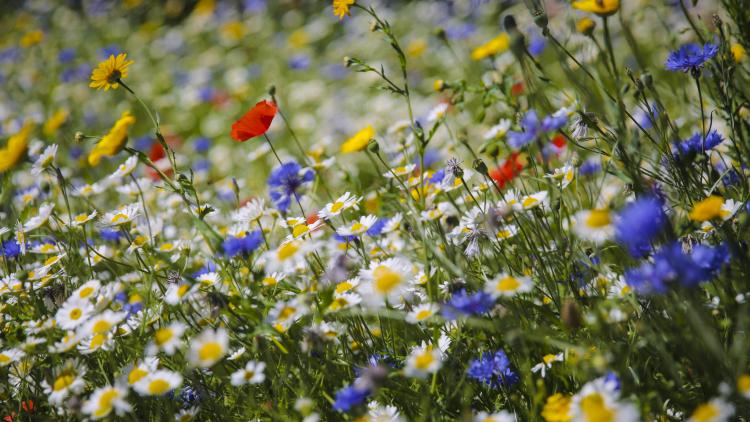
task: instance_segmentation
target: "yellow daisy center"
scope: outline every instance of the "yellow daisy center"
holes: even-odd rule
[[[373,270],[373,281],[375,289],[378,293],[384,294],[389,292],[392,290],[402,282],[403,278],[400,274],[392,270],[388,267],[384,265],[380,265]]]

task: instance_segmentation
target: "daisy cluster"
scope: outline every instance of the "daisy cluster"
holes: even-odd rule
[[[750,416],[749,309],[750,90],[745,48],[750,46],[750,24],[742,1],[700,3],[603,0],[543,1],[278,1],[61,2],[29,1],[0,18],[7,31],[0,36],[0,321],[0,415],[7,420],[343,420],[376,421],[437,420],[512,421],[729,421]]]

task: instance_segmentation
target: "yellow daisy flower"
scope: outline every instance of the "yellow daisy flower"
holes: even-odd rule
[[[97,67],[92,71],[90,88],[110,90],[110,88],[114,89],[118,88],[120,80],[125,79],[128,75],[128,67],[135,62],[127,59],[126,53],[121,53],[116,56],[110,55],[108,59],[99,63]]]
[[[0,150],[0,172],[5,172],[12,168],[22,159],[27,147],[29,135],[34,126],[34,122],[26,122],[21,130],[9,138],[5,147]]]
[[[591,12],[603,17],[611,15],[615,13],[619,10],[620,2],[619,0],[575,0],[572,4],[573,8],[587,12]]]
[[[92,166],[97,166],[103,156],[112,156],[121,150],[127,139],[128,131],[129,127],[135,123],[135,118],[131,115],[129,111],[125,111],[107,135],[106,135],[99,141],[91,152],[88,157],[88,163]]]
[[[355,3],[355,0],[333,0],[333,9],[334,15],[338,17],[341,21],[344,17],[351,14],[349,10],[351,6]]]
[[[375,132],[372,126],[368,124],[368,126],[358,132],[345,142],[341,145],[341,152],[345,154],[351,153],[363,150],[365,148],[366,148],[370,140],[375,136]]]

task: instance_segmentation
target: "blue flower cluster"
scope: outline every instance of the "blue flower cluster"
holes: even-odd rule
[[[694,43],[690,43],[680,47],[677,51],[671,52],[668,57],[665,64],[666,69],[672,71],[693,72],[694,74],[700,71],[706,62],[714,57],[718,53],[719,45],[708,43],[703,46]]]
[[[262,234],[258,229],[241,237],[230,236],[222,242],[222,248],[227,256],[232,257],[240,254],[247,255],[256,250],[263,242]]]
[[[635,257],[641,257],[647,255],[651,250],[651,243],[663,230],[668,220],[663,210],[663,205],[661,201],[655,197],[647,196],[639,199],[627,205],[619,214],[615,227],[615,232],[617,241],[627,247],[629,253]]]
[[[641,293],[665,293],[672,284],[677,283],[686,287],[693,287],[702,282],[708,281],[717,276],[722,267],[729,262],[731,257],[726,245],[721,245],[714,247],[703,245],[695,245],[689,253],[683,251],[682,243],[675,242],[663,246],[653,257],[653,262],[645,262],[639,267],[628,270],[625,275],[626,282]]]
[[[521,120],[521,126],[524,132],[508,131],[507,135],[508,145],[513,148],[518,149],[534,141],[541,135],[562,128],[567,122],[567,114],[563,111],[559,111],[551,115],[546,116],[541,122],[535,110],[529,110]]]
[[[696,133],[686,140],[674,144],[675,155],[679,158],[691,157],[696,154],[711,150],[720,144],[724,139],[716,130],[712,130],[705,136],[705,142],[703,142],[703,137],[701,133]]]
[[[449,319],[455,319],[459,314],[468,316],[481,314],[490,310],[494,305],[495,301],[491,295],[483,291],[479,291],[469,295],[464,288],[458,292],[454,293],[448,303],[444,305],[442,312],[445,317]]]
[[[358,405],[364,402],[366,398],[370,395],[371,391],[367,389],[361,389],[354,385],[350,385],[342,389],[337,392],[333,406],[334,410],[341,412],[347,412],[353,407]]]
[[[519,380],[519,376],[511,369],[509,359],[503,350],[499,350],[494,353],[488,352],[483,353],[480,358],[471,361],[467,373],[469,377],[489,386],[496,388],[514,386]]]
[[[283,164],[279,167],[273,170],[267,182],[270,189],[270,196],[276,208],[283,212],[287,211],[291,203],[292,195],[298,200],[298,195],[297,191],[304,185],[313,181],[314,177],[314,172],[310,169],[304,169],[297,163],[292,161]]]

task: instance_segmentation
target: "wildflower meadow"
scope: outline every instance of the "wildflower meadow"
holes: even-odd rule
[[[750,62],[750,4],[745,0],[3,0],[0,4],[0,386],[0,416],[5,421],[89,420],[132,421],[383,421],[708,422],[750,421]]]

